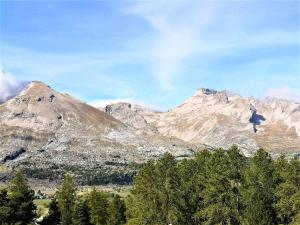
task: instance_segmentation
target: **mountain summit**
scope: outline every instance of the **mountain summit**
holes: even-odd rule
[[[166,152],[170,152],[178,158],[190,157],[199,147],[179,139],[166,137],[153,130],[138,129],[115,118],[111,115],[78,100],[67,94],[59,93],[47,85],[41,82],[34,81],[29,84],[19,95],[0,105],[0,167],[5,169],[0,170],[0,178],[5,180],[13,169],[17,167],[23,169],[28,176],[38,178],[59,179],[67,171],[74,174],[81,183],[88,184],[113,182],[122,183],[131,182],[137,166],[146,161],[160,156]]]
[[[277,100],[258,100],[251,98],[244,98],[226,91],[218,91],[205,88],[200,89],[180,106],[166,112],[158,112],[141,106],[128,103],[120,103],[109,105],[100,110],[82,102],[67,94],[59,93],[44,83],[36,81],[31,83],[17,96],[0,105],[0,180],[6,180],[15,168],[20,168],[30,177],[54,180],[60,179],[66,171],[75,175],[78,181],[83,184],[116,183],[130,183],[140,164],[150,159],[154,159],[169,151],[179,159],[193,156],[198,151],[204,148],[228,147],[233,144],[237,144],[245,154],[251,154],[259,148],[263,147],[273,154],[300,154],[300,103]]]
[[[237,144],[243,150],[245,154],[251,154],[260,147],[262,147],[275,154],[281,153],[290,154],[294,154],[300,152],[300,103],[272,99],[259,100],[252,98],[244,98],[226,91],[218,91],[206,88],[201,88],[181,105],[169,111],[160,113],[154,112],[152,113],[134,110],[139,116],[143,116],[144,119],[151,127],[156,128],[159,133],[167,137],[174,137],[196,145],[203,144],[213,147],[221,147],[226,148],[233,144]],[[119,107],[118,113],[114,111],[110,114],[124,121],[129,121],[120,111]]]

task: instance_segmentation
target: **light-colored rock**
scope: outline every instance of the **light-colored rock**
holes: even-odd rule
[[[119,170],[130,170],[131,164],[140,163],[160,156],[169,151],[180,158],[190,156],[195,153],[187,149],[196,151],[198,147],[176,138],[165,137],[158,133],[154,128],[150,128],[145,120],[128,110],[126,115],[131,119],[131,123],[124,123],[105,112],[79,101],[68,95],[57,92],[41,82],[32,82],[16,97],[0,105],[0,161],[11,168],[21,167],[35,171],[47,171],[53,168],[63,168],[63,170],[70,170],[79,176],[84,176],[81,170],[102,170],[107,174],[113,174]],[[22,148],[26,151],[12,158],[17,150]],[[122,110],[127,110],[122,105]]]
[[[130,121],[131,117],[142,117],[146,122],[147,126],[153,127],[157,129],[159,133],[167,137],[174,137],[196,145],[205,144],[214,147],[220,147],[227,148],[233,144],[237,144],[243,151],[247,155],[251,154],[260,147],[263,147],[274,154],[284,153],[287,154],[292,154],[300,152],[300,105],[299,103],[273,99],[258,100],[253,98],[245,98],[231,93],[227,91],[218,91],[205,88],[201,88],[192,97],[188,99],[181,105],[171,110],[162,113],[149,110],[143,111],[141,107],[135,106],[138,110],[130,110],[130,117],[125,109],[122,111],[119,104],[115,104],[118,110],[112,110],[112,115],[121,120],[129,123],[134,127],[136,121]],[[126,103],[122,103],[121,105],[126,105]],[[135,116],[131,113],[137,114]]]

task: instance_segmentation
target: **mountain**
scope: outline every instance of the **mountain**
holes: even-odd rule
[[[274,155],[282,153],[292,155],[300,153],[300,103],[271,99],[259,100],[252,98],[245,98],[226,91],[219,91],[203,88],[198,90],[195,95],[188,99],[181,105],[166,112],[155,111],[142,106],[128,103],[118,103],[107,106],[103,109],[97,109],[76,99],[69,95],[60,93],[43,83],[36,81],[30,83],[19,95],[5,102],[0,105],[0,180],[4,181],[10,178],[11,174],[18,168],[24,171],[28,177],[55,182],[61,178],[65,172],[72,173],[80,184],[98,184],[113,183],[126,184],[132,181],[141,164],[150,159],[154,159],[169,151],[179,159],[190,157],[203,148],[228,147],[233,144],[237,144],[246,155],[250,155],[260,147],[264,148]]]
[[[140,163],[160,156],[166,152],[171,152],[178,158],[190,157],[198,148],[194,145],[176,138],[166,137],[155,131],[139,129],[125,123],[98,109],[84,103],[67,94],[63,94],[56,91],[42,82],[31,82],[19,95],[0,105],[0,179],[4,180],[9,178],[10,173],[16,168],[21,168],[30,177],[44,179],[57,180],[67,171],[74,174],[77,179],[84,184],[103,183],[109,182],[126,183],[132,181],[132,177]]]
[[[253,98],[245,98],[231,93],[227,91],[218,91],[201,87],[192,97],[188,99],[181,105],[166,112],[157,112],[149,110],[143,110],[143,107],[135,106],[130,109],[126,107],[126,103],[119,103],[108,107],[112,109],[111,115],[122,121],[138,128],[141,120],[148,127],[167,137],[174,137],[196,145],[207,145],[213,147],[221,147],[226,148],[233,144],[237,144],[246,155],[250,155],[261,146],[273,154],[296,154],[300,153],[300,105],[299,103],[273,99],[258,100]]]

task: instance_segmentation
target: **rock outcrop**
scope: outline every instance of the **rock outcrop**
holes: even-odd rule
[[[17,96],[0,105],[0,181],[8,178],[11,171],[17,168],[23,169],[27,175],[36,178],[54,180],[60,179],[66,171],[73,173],[77,180],[83,184],[108,183],[130,183],[140,164],[150,159],[154,159],[169,151],[179,159],[193,156],[196,152],[204,148],[221,147],[226,148],[233,144],[237,144],[247,156],[254,153],[259,147],[263,147],[274,155],[282,153],[291,155],[300,153],[300,103],[271,99],[259,100],[251,98],[244,98],[226,91],[218,91],[204,88],[197,91],[195,95],[188,99],[181,105],[166,112],[158,112],[138,105],[127,103],[120,103],[109,105],[102,110],[95,108],[80,101],[67,94],[57,92],[48,86],[40,82],[32,82]]]
[[[167,137],[175,137],[184,141],[198,145],[206,145],[214,147],[221,147],[226,148],[233,144],[237,144],[247,155],[251,154],[260,147],[264,147],[273,154],[296,154],[300,152],[300,103],[271,99],[259,100],[251,98],[245,98],[231,93],[227,91],[218,91],[201,87],[192,97],[188,99],[181,105],[169,111],[160,113],[154,112],[146,114],[140,111],[136,113],[143,116],[149,126],[156,128],[159,133]],[[127,121],[126,113],[119,111],[118,114],[121,121]]]
[[[153,130],[147,128],[147,122],[141,117],[134,117],[128,108],[128,116],[133,116],[131,123],[124,123],[105,112],[77,100],[67,94],[57,92],[41,82],[32,82],[16,97],[0,105],[0,155],[3,163],[11,168],[21,167],[30,175],[39,178],[46,178],[57,179],[66,171],[73,173],[84,183],[91,183],[103,176],[108,179],[100,182],[128,182],[128,177],[136,172],[135,166],[146,161],[160,156],[166,152],[171,152],[178,158],[191,156],[197,148],[193,144],[174,138],[165,137]],[[16,157],[16,149],[27,149]],[[114,112],[118,111],[117,107],[112,107]],[[97,171],[103,175],[97,175]],[[121,109],[124,111],[127,106]],[[132,124],[139,124],[139,127]],[[8,176],[6,172],[3,176]]]

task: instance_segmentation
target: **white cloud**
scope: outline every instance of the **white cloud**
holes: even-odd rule
[[[14,97],[20,93],[25,87],[27,83],[22,81],[17,80],[13,75],[6,73],[3,71],[1,65],[0,67],[0,104],[8,100],[9,99]]]
[[[136,15],[149,22],[156,32],[154,36],[144,49],[151,49],[149,53],[149,59],[152,66],[152,71],[153,75],[159,82],[162,89],[166,90],[170,90],[174,89],[173,80],[176,75],[179,74],[184,61],[189,57],[201,49],[202,43],[200,36],[201,28],[207,25],[211,19],[211,12],[208,7],[199,4],[187,6],[184,2],[162,2],[145,2],[135,4],[125,10],[128,13]]]
[[[97,99],[87,102],[89,103],[86,103],[97,108],[103,108],[108,105],[118,103],[129,103],[137,105],[150,109],[158,111],[163,111],[167,110],[165,108],[160,106],[147,103],[138,100],[133,98],[129,98],[115,98]]]
[[[240,54],[246,50],[264,46],[291,44],[298,44],[298,35],[295,31],[267,29],[262,31],[259,29],[247,29],[247,27],[255,25],[260,29],[261,20],[268,16],[264,12],[259,12],[257,18],[250,14],[243,5],[235,4],[235,8],[223,2],[162,1],[146,2],[136,2],[127,7],[124,11],[129,14],[138,16],[148,22],[155,31],[154,35],[145,39],[145,44],[141,46],[141,50],[148,58],[148,63],[151,67],[153,76],[159,81],[161,88],[168,91],[174,89],[175,85],[176,77],[184,74],[182,70],[184,63],[188,61],[193,56],[197,55],[199,61],[203,59],[210,58],[214,59],[223,58],[231,54]],[[242,10],[238,17],[232,10]]]
[[[300,92],[298,91],[296,91],[287,86],[283,86],[281,87],[268,90],[265,96],[271,98],[275,98],[300,102]]]
[[[93,100],[89,102],[88,103],[88,104],[98,108],[103,108],[108,105],[111,104],[123,102],[128,103],[135,103],[135,100],[131,98],[109,98],[107,99],[99,99]]]

